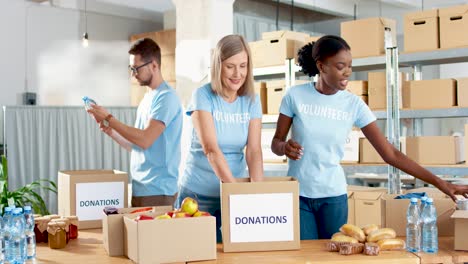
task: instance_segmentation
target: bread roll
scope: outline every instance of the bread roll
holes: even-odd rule
[[[345,242],[354,243],[358,243],[358,240],[352,237],[344,235],[335,235],[331,240],[331,241],[336,242]]]
[[[360,242],[364,242],[366,239],[366,237],[363,230],[360,228],[354,225],[350,224],[344,224],[340,229],[341,232],[348,236],[352,237],[356,239]]]
[[[369,235],[372,232],[379,229],[379,226],[375,224],[370,224],[365,226],[361,229],[364,231],[365,235]]]
[[[400,250],[405,248],[405,241],[401,239],[393,238],[389,238],[387,239],[379,240],[377,243],[382,251],[387,250]]]
[[[394,238],[396,237],[396,232],[391,228],[381,228],[370,233],[367,237],[367,241],[370,242],[376,242],[383,239]]]

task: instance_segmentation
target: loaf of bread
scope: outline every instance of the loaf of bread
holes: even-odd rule
[[[382,251],[387,250],[400,250],[405,248],[405,241],[401,239],[393,238],[389,238],[387,239],[383,239],[378,241],[377,243]]]
[[[361,243],[348,243],[350,244],[345,244],[340,246],[339,249],[339,254],[344,255],[358,254],[362,252],[364,247],[365,246]]]
[[[365,235],[369,235],[372,232],[379,229],[379,226],[375,224],[371,224],[367,225],[363,227],[362,228],[363,232],[364,230]]]
[[[376,242],[383,239],[394,238],[396,237],[396,232],[391,228],[382,228],[371,232],[367,237],[367,241],[370,242]]]
[[[335,233],[330,237],[332,238],[338,235],[346,235],[340,232],[337,232]]]
[[[365,255],[370,255],[374,256],[379,255],[380,249],[379,245],[376,243],[368,242],[366,243],[365,243],[363,252],[364,252]]]
[[[343,242],[354,243],[358,243],[358,240],[352,237],[344,235],[335,235],[332,239],[331,237],[331,241],[336,242]]]
[[[366,239],[366,237],[363,230],[360,228],[354,225],[350,224],[344,224],[340,229],[341,232],[348,236],[352,237],[356,239],[360,242],[364,242]]]

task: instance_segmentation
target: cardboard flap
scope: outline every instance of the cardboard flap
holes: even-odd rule
[[[380,197],[384,194],[381,192],[367,192],[355,191],[353,195],[354,199],[357,200],[376,200],[380,199]]]
[[[436,9],[432,9],[434,10],[427,10],[409,13],[406,14],[405,17],[406,20],[411,20],[411,21],[416,23],[420,21],[425,21],[426,19],[437,18],[438,14],[438,10]],[[417,25],[419,24],[414,24]]]
[[[262,40],[266,40],[279,39],[283,38],[305,42],[309,38],[309,34],[300,32],[289,31],[285,30],[279,30],[281,31],[263,32],[262,35]]]
[[[452,214],[451,218],[453,218],[460,219],[458,218],[464,219],[468,219],[468,210],[454,210],[456,211]]]
[[[464,15],[468,13],[468,5],[459,5],[457,6],[453,6],[439,9],[439,17],[451,17],[460,16],[462,19]]]

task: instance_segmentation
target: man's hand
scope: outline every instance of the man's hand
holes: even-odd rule
[[[90,109],[87,110],[87,112],[91,114],[96,121],[96,122],[101,124],[104,119],[109,115],[109,112],[103,107],[99,105],[96,105],[92,104]]]

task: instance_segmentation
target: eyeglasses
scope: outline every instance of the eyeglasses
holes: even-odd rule
[[[129,68],[130,73],[135,75],[137,74],[139,69],[151,63],[153,61],[149,61],[139,66],[135,67],[134,67],[130,65],[128,66]]]

